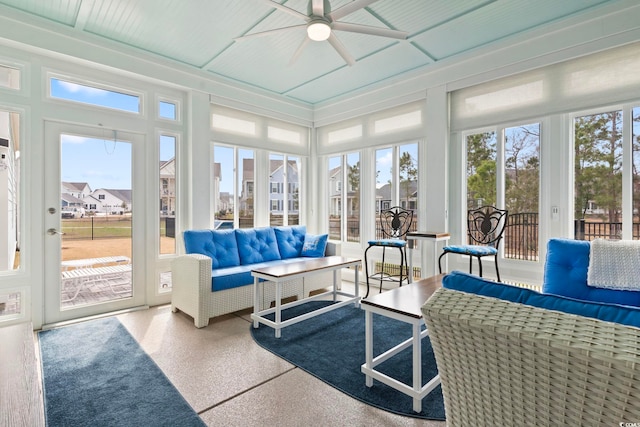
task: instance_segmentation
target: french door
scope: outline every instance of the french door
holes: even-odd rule
[[[144,175],[136,165],[136,159],[143,159],[144,143],[143,136],[122,131],[52,122],[45,122],[45,180],[43,184],[45,203],[44,270],[45,324],[48,324],[144,305],[144,269],[136,267],[144,265],[144,223],[144,190]]]

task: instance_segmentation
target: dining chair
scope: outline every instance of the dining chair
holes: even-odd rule
[[[508,215],[508,210],[499,209],[494,206],[484,206],[477,209],[468,211],[467,226],[468,244],[460,245],[449,245],[444,247],[443,251],[438,260],[439,271],[442,275],[442,268],[441,261],[444,256],[449,253],[469,256],[469,273],[472,274],[473,257],[477,258],[479,267],[479,275],[481,278],[483,274],[481,258],[493,255],[495,264],[497,279],[501,281],[498,265],[499,245],[503,237]]]
[[[410,281],[409,275],[411,272],[405,272],[408,267],[406,252],[406,235],[410,230],[413,219],[413,211],[405,209],[399,206],[395,206],[380,212],[378,223],[379,224],[380,238],[373,239],[368,241],[368,246],[365,252],[365,271],[367,286],[367,291],[365,298],[369,295],[370,279],[378,279],[380,282],[380,292],[382,291],[382,281],[398,282],[401,287],[403,280]],[[398,248],[400,255],[400,269],[398,275],[394,271],[386,272],[384,267],[388,267],[385,262],[385,258],[386,248]],[[382,247],[382,262],[380,271],[369,275],[368,268],[368,251],[374,247]]]

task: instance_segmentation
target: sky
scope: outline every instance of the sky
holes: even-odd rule
[[[61,180],[67,182],[87,182],[92,190],[103,188],[110,189],[131,189],[132,168],[132,143],[118,139],[116,134],[110,129],[104,129],[103,138],[96,138],[65,134],[61,135]],[[106,107],[129,112],[138,112],[140,100],[138,96],[120,93],[63,81],[56,79],[51,79],[51,96],[57,98]],[[168,136],[160,136],[160,160],[169,160],[175,156],[175,138]],[[175,105],[161,101],[160,106],[160,116],[166,118],[175,118]]]

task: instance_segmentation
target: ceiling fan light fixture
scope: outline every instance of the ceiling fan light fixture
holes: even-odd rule
[[[329,25],[326,21],[322,20],[313,20],[308,24],[307,28],[307,32],[308,36],[311,40],[318,41],[324,41],[328,39],[331,33],[331,29]]]

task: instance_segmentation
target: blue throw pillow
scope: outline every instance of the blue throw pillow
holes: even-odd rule
[[[306,230],[306,226],[279,226],[274,228],[275,235],[281,258],[284,259],[300,257],[305,238]]]
[[[305,237],[304,244],[302,248],[301,256],[306,257],[322,257],[324,256],[327,244],[328,236],[327,234],[319,235],[314,235],[307,234]]]

